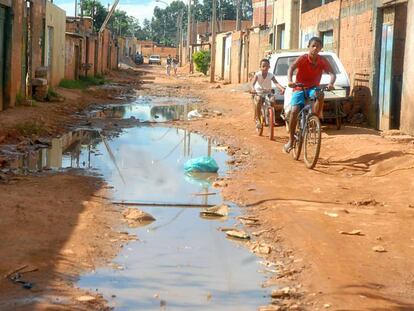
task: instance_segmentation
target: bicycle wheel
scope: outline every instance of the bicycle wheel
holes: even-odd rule
[[[299,160],[301,152],[303,140],[302,133],[300,125],[302,116],[300,115],[299,115],[294,136],[295,139],[293,143],[292,156],[294,159],[295,160]]]
[[[269,134],[269,139],[272,140],[274,139],[274,123],[275,121],[274,112],[273,108],[269,107],[268,110],[268,116]]]
[[[318,160],[321,146],[321,126],[319,118],[315,115],[311,115],[308,120],[306,126],[304,138],[304,159],[306,166],[310,169],[314,168]]]

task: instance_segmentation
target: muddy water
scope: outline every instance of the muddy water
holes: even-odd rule
[[[180,120],[186,120],[188,117],[188,113],[197,108],[199,101],[195,99],[191,98],[157,97],[155,96],[141,96],[132,102],[121,105],[118,104],[114,105],[107,105],[102,109],[92,110],[89,114],[93,117],[108,118],[122,118],[126,119],[133,118],[140,120],[142,122],[162,122]]]
[[[228,240],[217,228],[232,226],[239,210],[232,206],[229,218],[221,221],[201,219],[197,208],[157,207],[139,207],[155,217],[156,221],[146,227],[129,229],[129,233],[138,235],[139,240],[126,245],[110,267],[101,269],[82,277],[79,282],[80,287],[101,293],[116,310],[159,310],[160,308],[168,310],[254,310],[267,301],[267,291],[260,288],[265,276],[256,272],[261,268],[256,257],[236,242]],[[88,163],[89,167],[97,169],[113,188],[115,201],[192,204],[216,204],[223,202],[217,190],[211,188],[211,179],[184,175],[183,165],[189,158],[208,155],[214,157],[220,168],[218,175],[226,175],[226,154],[216,149],[210,141],[198,135],[174,128],[154,127],[138,127],[125,130],[119,137],[107,141],[108,145],[116,160],[116,164],[112,161],[104,144],[98,144],[92,149],[85,146],[80,150],[77,163]],[[216,193],[215,195],[201,196],[193,194],[203,192]],[[94,156],[90,155],[90,150],[94,150]]]
[[[254,310],[268,303],[269,290],[260,288],[267,276],[258,272],[263,270],[258,259],[244,247],[242,242],[227,239],[218,227],[230,227],[236,223],[234,217],[241,213],[236,206],[232,206],[229,217],[217,221],[200,218],[200,210],[196,208],[171,206],[165,207],[146,206],[139,208],[155,216],[156,221],[146,227],[125,229],[138,237],[138,241],[129,241],[111,265],[80,277],[78,287],[101,293],[116,310]],[[159,126],[140,126],[126,129],[117,136],[103,139],[97,131],[90,129],[71,132],[51,141],[49,148],[42,148],[18,158],[12,166],[34,171],[50,168],[80,168],[100,174],[113,188],[113,201],[138,202],[149,204],[223,204],[219,191],[210,186],[217,176],[225,176],[227,155],[210,140],[184,130]],[[155,114],[145,99],[159,107],[170,104],[159,98],[141,98],[140,105],[133,103],[96,112],[97,117],[135,118],[158,122],[186,118],[188,111],[194,108],[190,102],[180,102],[175,109],[159,109]],[[210,155],[217,161],[220,168],[218,174],[200,175],[184,175],[183,165],[189,158]],[[160,111],[170,111],[161,115]]]

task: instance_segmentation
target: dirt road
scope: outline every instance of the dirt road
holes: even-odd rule
[[[282,146],[287,140],[287,134],[284,127],[277,128],[275,141],[269,141],[268,137],[259,137],[255,133],[249,95],[241,91],[237,85],[210,84],[205,77],[192,77],[166,78],[157,72],[155,83],[150,86],[150,91],[176,88],[187,93],[199,96],[205,100],[207,109],[221,111],[221,116],[181,124],[191,129],[215,137],[224,144],[232,147],[236,164],[230,182],[223,192],[226,198],[246,207],[246,213],[261,217],[261,227],[253,230],[274,229],[259,236],[263,241],[272,244],[276,251],[271,254],[270,259],[276,261],[283,258],[291,265],[285,278],[275,277],[275,282],[286,282],[287,286],[298,288],[308,309],[329,308],[336,310],[414,310],[413,277],[412,268],[414,264],[414,195],[414,148],[413,139],[401,139],[397,136],[381,136],[379,132],[370,129],[347,126],[338,132],[333,125],[324,126],[322,150],[318,166],[313,170],[306,169],[303,162],[298,162],[282,152]]]
[[[321,157],[315,169],[310,170],[281,151],[287,137],[284,127],[277,128],[274,142],[265,137],[258,137],[255,132],[249,95],[242,92],[240,86],[217,83],[211,85],[205,77],[189,76],[181,70],[178,77],[165,77],[161,67],[141,66],[139,77],[135,73],[117,72],[111,79],[123,83],[133,83],[144,93],[168,96],[197,96],[203,100],[205,109],[211,112],[208,117],[189,122],[180,122],[180,126],[212,136],[229,148],[229,153],[235,159],[228,186],[222,188],[223,196],[243,207],[246,214],[257,216],[261,225],[250,229],[259,233],[258,240],[272,246],[272,252],[265,259],[283,263],[284,270],[268,282],[290,288],[290,294],[274,303],[293,309],[297,307],[307,310],[414,310],[414,279],[412,269],[414,262],[414,174],[414,145],[411,139],[401,140],[399,136],[385,137],[370,129],[347,126],[338,132],[333,126],[324,126]],[[5,258],[0,271],[2,275],[26,264],[42,271],[27,275],[30,280],[42,285],[39,290],[47,298],[43,301],[36,301],[36,292],[29,298],[3,277],[0,283],[0,307],[7,309],[19,309],[19,304],[28,305],[22,298],[33,299],[34,309],[43,310],[63,297],[62,308],[96,309],[104,308],[99,300],[94,304],[81,304],[72,298],[86,294],[72,288],[73,281],[80,272],[88,270],[112,258],[121,244],[108,242],[120,238],[115,229],[120,223],[119,211],[108,205],[105,186],[98,179],[65,173],[56,175],[46,174],[40,177],[18,177],[0,186],[0,211],[1,237],[0,258]],[[38,116],[51,135],[61,130],[62,121],[74,122],[68,115],[98,99],[79,94],[85,104],[68,111],[68,105],[52,107],[57,113],[51,116],[47,107],[18,109],[22,112],[10,111],[0,115],[3,128],[12,128],[15,123]],[[0,140],[7,142],[20,137],[3,134],[6,138]],[[67,96],[69,103],[80,101]]]

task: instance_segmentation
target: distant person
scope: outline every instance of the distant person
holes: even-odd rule
[[[171,55],[169,54],[166,61],[167,61],[166,69],[166,73],[169,77],[170,76],[170,72],[173,60],[172,59]]]
[[[172,61],[174,73],[174,75],[177,75],[177,71],[178,63],[179,63],[178,56],[176,56]]]

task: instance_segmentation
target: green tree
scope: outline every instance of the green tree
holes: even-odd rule
[[[83,0],[82,3],[83,14],[92,18],[93,22],[93,27],[95,31],[98,31],[102,25],[108,13],[104,6],[97,0]]]
[[[210,61],[211,57],[210,55],[210,51],[202,50],[199,51],[194,53],[193,56],[193,60],[196,66],[196,70],[203,73],[205,75],[206,75],[210,65]]]

